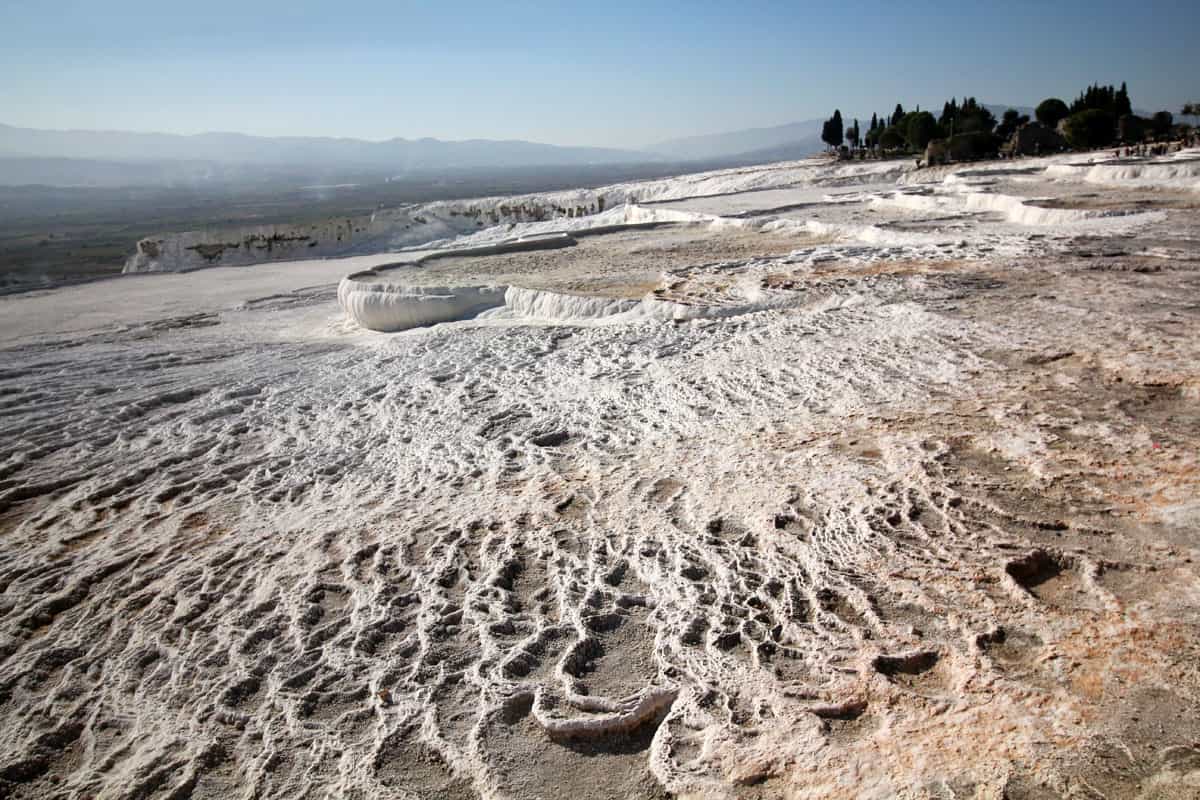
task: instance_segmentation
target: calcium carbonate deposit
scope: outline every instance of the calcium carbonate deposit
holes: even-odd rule
[[[27,798],[885,798],[1196,797],[1200,790],[1200,497],[1196,456],[1200,442],[1200,209],[1187,156],[1089,165],[1079,156],[919,172],[897,163],[796,162],[553,195],[434,204],[392,212],[353,235],[353,258],[280,261],[184,234],[141,248],[122,279],[0,299],[0,796]]]

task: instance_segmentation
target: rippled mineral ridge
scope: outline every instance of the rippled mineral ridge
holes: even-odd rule
[[[1152,162],[1069,157],[916,172],[870,166],[783,165],[624,187],[623,228],[556,249],[422,260],[410,253],[136,276],[0,300],[0,797],[108,798],[1195,797],[1200,790],[1200,582],[1197,577],[1200,311],[1200,156],[1189,152]],[[415,287],[497,287],[493,306],[477,316],[393,333],[370,332],[344,315],[335,290],[342,276],[385,267],[388,281]],[[455,247],[548,232],[543,223],[469,235]]]

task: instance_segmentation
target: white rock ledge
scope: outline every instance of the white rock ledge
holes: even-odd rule
[[[379,332],[393,332],[471,317],[485,310],[504,305],[505,286],[428,287],[413,286],[369,280],[375,273],[357,273],[342,279],[338,289],[339,302],[347,315],[362,327]]]
[[[484,311],[504,305],[506,286],[423,287],[388,281],[385,277],[389,269],[400,266],[411,267],[432,259],[454,256],[474,256],[519,251],[560,248],[575,245],[575,240],[563,233],[554,233],[542,236],[517,238],[475,247],[440,251],[409,263],[384,266],[348,275],[340,281],[338,288],[338,302],[347,315],[362,327],[378,332],[393,332],[471,317]]]
[[[505,293],[505,305],[508,311],[517,316],[547,321],[579,321],[600,319],[631,311],[641,304],[640,300],[574,294],[509,286]]]

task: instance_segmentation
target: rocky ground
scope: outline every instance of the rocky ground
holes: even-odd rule
[[[653,284],[675,300],[718,309],[728,296],[760,298],[760,310],[679,321],[526,319],[500,314],[395,334],[371,334],[344,321],[333,299],[333,266],[301,265],[272,292],[235,293],[222,271],[115,281],[1,302],[0,409],[0,797],[703,798],[1192,798],[1200,795],[1200,215],[1200,192],[1102,184],[1060,158],[996,174],[944,170],[813,201],[813,186],[773,189],[756,204],[753,192],[676,204],[709,219],[579,240],[575,248],[429,262],[413,280],[496,281],[569,291],[640,292]],[[86,302],[112,309],[111,319],[45,321]]]

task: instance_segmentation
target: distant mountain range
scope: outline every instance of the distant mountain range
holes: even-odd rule
[[[823,120],[808,120],[778,126],[748,129],[708,135],[700,135],[664,141],[645,148],[650,152],[672,160],[709,160],[744,156],[755,152],[787,148],[789,152],[804,150],[807,155],[821,150],[824,146],[820,138]]]
[[[745,160],[783,147],[791,158],[821,150],[819,119],[772,127],[696,136],[667,141],[639,150],[590,147],[566,147],[525,141],[476,139],[459,141],[398,138],[377,142],[346,138],[298,137],[262,137],[236,133],[206,133],[191,135],[115,131],[30,129],[0,124],[0,184],[33,183],[119,183],[126,174],[130,182],[137,182],[225,176],[239,169],[302,166],[404,173],[443,170]]]
[[[302,137],[262,137],[236,133],[205,133],[193,135],[80,130],[56,131],[23,128],[0,124],[0,185],[146,185],[261,180],[263,176],[333,174],[340,170],[379,176],[417,174],[459,169],[466,170],[679,163],[712,165],[761,162],[801,158],[824,149],[820,134],[823,120],[815,119],[774,126],[676,138],[635,150],[591,147],[567,147],[526,141],[477,139],[457,141],[396,138],[378,142],[346,138]],[[985,104],[999,118],[1010,106]],[[1033,108],[1011,106],[1032,117]],[[864,129],[870,119],[859,115]]]
[[[75,130],[65,131],[27,129],[0,124],[0,158],[69,158],[108,161],[147,162],[191,161],[253,165],[288,165],[317,163],[357,168],[379,168],[398,171],[455,168],[586,165],[661,161],[661,157],[639,151],[584,147],[564,147],[517,140],[484,140],[445,141],[429,138],[411,140],[399,138],[378,142],[344,138],[290,137],[260,137],[234,133],[205,133],[194,135]]]

